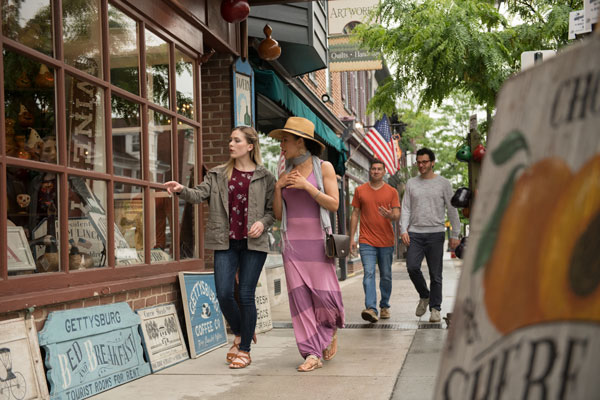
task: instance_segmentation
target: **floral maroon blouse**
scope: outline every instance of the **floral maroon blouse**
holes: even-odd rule
[[[248,195],[249,185],[254,171],[246,172],[240,171],[234,168],[228,185],[229,219],[230,225],[229,238],[237,240],[246,239],[248,230],[247,222],[248,206]]]

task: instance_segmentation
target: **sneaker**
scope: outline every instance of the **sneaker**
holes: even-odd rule
[[[361,316],[363,319],[372,323],[373,323],[377,322],[379,318],[378,317],[376,312],[372,309],[366,309],[362,311]]]
[[[430,322],[438,323],[442,321],[441,320],[440,311],[436,309],[431,309],[431,313],[429,321]]]
[[[383,319],[389,319],[391,315],[389,309],[390,308],[381,308],[380,314],[380,318]]]
[[[421,298],[419,301],[419,302],[416,309],[416,313],[415,313],[417,317],[420,317],[426,313],[427,307],[429,304],[429,298]]]

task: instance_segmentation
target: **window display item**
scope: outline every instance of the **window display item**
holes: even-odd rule
[[[38,273],[49,272],[53,272],[58,271],[59,260],[58,255],[58,249],[56,243],[56,239],[49,235],[48,235],[43,238],[43,242],[45,246],[45,252],[37,259],[36,264],[36,269]]]
[[[31,81],[24,70],[23,70],[21,74],[17,79],[16,82],[16,86],[19,88],[27,88],[31,87]]]
[[[45,64],[41,64],[39,72],[35,79],[36,86],[43,88],[52,88],[54,85],[54,79],[53,75]]]
[[[14,136],[14,141],[15,145],[12,151],[9,155],[15,157],[28,160],[32,158],[30,153],[27,148],[26,143],[25,135],[19,134]]]
[[[37,131],[30,127],[30,131],[26,146],[29,150],[30,154],[31,154],[33,159],[38,160],[40,158],[44,142]]]
[[[40,161],[51,163],[56,163],[57,161],[56,138],[53,136],[48,136],[44,141],[41,152]]]
[[[78,246],[71,245],[69,256],[69,269],[74,270],[87,269],[93,267],[94,262],[91,256],[86,253],[80,252]]]
[[[16,145],[14,137],[15,133],[14,126],[16,121],[10,118],[6,118],[5,123],[5,127],[6,149],[6,153],[9,155],[13,154],[13,153],[15,149]]]
[[[34,117],[32,113],[22,104],[20,106],[20,111],[18,115],[18,120],[19,124],[23,127],[31,127],[34,123]]]

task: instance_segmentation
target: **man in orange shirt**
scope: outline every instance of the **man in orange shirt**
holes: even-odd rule
[[[379,265],[381,299],[379,303],[381,311],[380,315],[382,319],[390,318],[389,303],[392,287],[392,277],[391,270],[394,248],[394,237],[392,221],[397,221],[400,216],[400,205],[398,192],[394,188],[383,181],[386,172],[384,164],[381,160],[374,159],[371,163],[369,173],[369,182],[358,187],[355,191],[352,202],[353,210],[351,217],[350,239],[351,251],[355,253],[357,245],[354,239],[359,220],[360,220],[359,250],[364,270],[363,283],[365,294],[365,308],[361,314],[363,319],[373,323],[378,321],[376,282],[376,274],[375,265]]]

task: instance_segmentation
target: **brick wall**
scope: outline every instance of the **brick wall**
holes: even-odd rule
[[[341,95],[341,73],[335,72],[331,74],[331,98],[333,101],[324,104],[337,117],[353,115],[347,111],[344,107]],[[320,99],[323,94],[327,92],[326,70],[317,70],[315,74],[317,84],[315,85],[314,81],[308,77],[308,74],[302,75],[300,78],[307,87]]]

